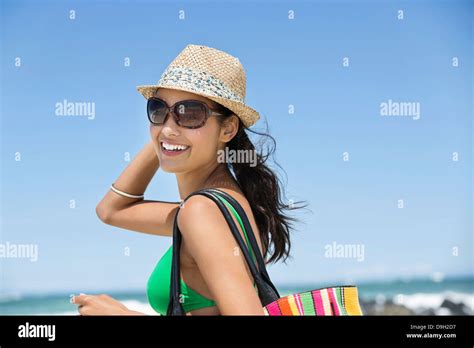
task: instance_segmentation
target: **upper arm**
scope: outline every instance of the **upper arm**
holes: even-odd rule
[[[97,214],[104,223],[125,229],[151,234],[165,236],[172,236],[174,219],[179,206],[179,203],[169,202],[165,202],[146,200],[141,200],[117,210],[107,213],[105,217]]]
[[[187,248],[195,262],[222,315],[264,315],[261,302],[253,285],[253,279],[249,274],[248,267],[237,243],[223,215],[215,203],[208,198],[201,196],[192,196],[185,203],[178,214],[178,225]]]

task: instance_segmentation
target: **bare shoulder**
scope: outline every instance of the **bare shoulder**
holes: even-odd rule
[[[183,238],[184,252],[184,256],[189,263],[199,264],[199,260],[208,267],[210,263],[219,262],[223,261],[219,251],[231,252],[236,247],[236,243],[231,233],[229,233],[226,221],[218,206],[210,199],[201,195],[195,195],[188,198],[179,210],[177,221],[178,226]]]
[[[178,215],[178,226],[183,235],[188,241],[192,238],[205,238],[209,243],[209,238],[217,238],[222,242],[229,243],[234,240],[233,236],[229,232],[229,228],[223,215],[216,203],[209,198],[202,195],[195,195],[188,198],[183,205]],[[265,252],[261,240],[259,230],[249,203],[243,193],[230,189],[218,188],[227,193],[235,199],[242,207],[248,218],[261,252]],[[244,239],[243,231],[235,216],[231,215],[233,220]],[[189,236],[192,232],[193,236]]]
[[[193,195],[186,200],[183,204],[178,215],[178,225],[179,227],[198,222],[203,222],[209,219],[214,219],[218,215],[222,215],[219,208],[216,203],[206,196],[200,195]],[[246,211],[249,207],[247,200],[243,194],[233,190],[218,188],[221,190],[232,196]]]
[[[179,212],[178,217],[178,226],[180,227],[183,225],[189,225],[190,223],[197,222],[200,218],[204,219],[209,217],[215,215],[219,210],[216,204],[210,199],[202,195],[195,195],[188,198],[182,205]]]

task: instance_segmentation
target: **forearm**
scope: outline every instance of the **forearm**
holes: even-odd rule
[[[153,146],[153,144],[150,140],[142,149],[124,170],[115,182],[114,186],[120,190],[137,195],[144,193],[146,189],[159,167],[159,163],[158,158]]]
[[[159,161],[152,142],[150,141],[145,145],[114,182],[114,186],[119,190],[135,195],[139,195],[143,194],[159,167]],[[97,206],[97,212],[108,212],[120,209],[128,205],[136,202],[142,200],[142,198],[131,198],[120,195],[110,189]]]

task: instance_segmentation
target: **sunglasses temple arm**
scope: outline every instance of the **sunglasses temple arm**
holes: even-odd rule
[[[210,114],[212,115],[210,116],[225,116],[225,114],[215,111],[211,110]]]

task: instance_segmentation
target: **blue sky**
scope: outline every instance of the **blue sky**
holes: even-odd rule
[[[263,118],[254,128],[264,131],[264,118],[277,142],[276,160],[286,170],[288,198],[308,200],[313,214],[302,212],[295,216],[305,221],[293,235],[292,260],[268,267],[275,284],[359,282],[365,280],[430,276],[437,271],[449,276],[473,274],[472,207],[472,118],[473,6],[471,1],[310,1],[274,2],[226,1],[222,2],[182,1],[1,1],[1,153],[1,243],[38,244],[38,262],[16,258],[2,258],[2,292],[87,291],[97,289],[144,289],[149,275],[172,239],[132,232],[105,225],[95,216],[95,207],[125,167],[124,152],[133,157],[149,140],[144,98],[134,89],[137,85],[155,83],[171,60],[188,44],[202,44],[223,50],[239,58],[247,72],[247,103],[259,111]],[[146,199],[179,200],[175,177],[159,170],[146,193]],[[420,103],[420,118],[380,116],[380,104],[387,101]],[[95,118],[56,116],[55,105],[64,101],[95,103]],[[331,243],[364,245],[364,260],[325,257],[325,246]],[[288,20],[288,10],[294,10],[294,20]],[[180,9],[185,11],[185,20],[178,19]],[[343,66],[343,57],[349,57],[349,66]],[[460,156],[458,161],[451,160],[454,151]],[[130,66],[124,67],[124,58],[130,58]],[[349,153],[349,161],[343,161],[343,152]],[[71,198],[77,203],[73,210],[69,206]],[[75,11],[75,20],[69,18],[71,9]],[[294,114],[289,114],[289,105],[294,105]],[[457,57],[458,66],[453,67],[453,57]],[[405,208],[396,206],[401,198]],[[19,151],[22,161],[14,161]],[[15,66],[17,56],[22,66]]]

